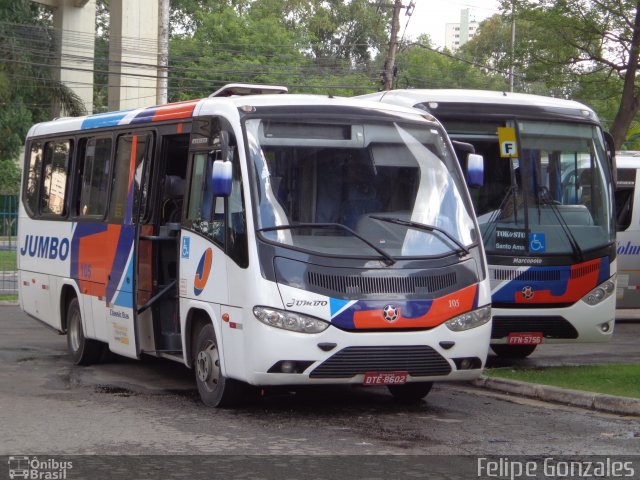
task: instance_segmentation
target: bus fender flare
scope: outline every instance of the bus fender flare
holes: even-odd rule
[[[193,368],[193,347],[194,341],[202,327],[208,324],[212,324],[217,341],[220,354],[222,359],[221,366],[223,375],[226,375],[226,371],[224,359],[224,347],[221,340],[222,336],[220,329],[220,323],[218,315],[215,313],[209,304],[202,304],[200,305],[191,305],[186,315],[184,332],[185,352],[185,363],[189,368]]]

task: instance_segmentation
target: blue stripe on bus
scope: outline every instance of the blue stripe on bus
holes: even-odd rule
[[[85,118],[82,123],[81,129],[89,129],[115,126],[119,125],[121,120],[127,116],[132,110],[128,110],[126,111],[110,112],[108,113],[92,115]]]
[[[147,108],[138,114],[131,120],[131,124],[148,123],[153,121],[153,118],[157,111],[157,108]]]

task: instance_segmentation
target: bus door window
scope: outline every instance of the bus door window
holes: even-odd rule
[[[45,145],[43,167],[43,171],[41,196],[41,213],[62,216],[65,212],[65,199],[67,187],[67,182],[71,149],[71,141],[67,140],[48,142]]]
[[[123,222],[132,225],[134,218],[143,218],[146,212],[146,200],[148,189],[148,181],[143,181],[144,160],[150,150],[151,134],[137,134],[133,135],[123,135],[118,138],[116,154],[115,171],[113,182],[113,189],[109,211],[109,222],[119,224]],[[138,216],[134,217],[134,212],[138,212]]]
[[[102,217],[106,211],[108,195],[112,142],[112,137],[98,138],[92,137],[81,141],[82,152],[78,161],[78,181],[79,195],[76,195],[76,202],[73,213],[82,216]]]

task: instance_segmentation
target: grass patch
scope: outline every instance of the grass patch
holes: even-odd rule
[[[611,364],[609,365],[577,366],[573,367],[556,367],[525,369],[502,368],[485,370],[485,375],[492,377],[497,377],[578,390],[635,398],[640,398],[640,364]]]
[[[16,266],[16,251],[12,249],[0,249],[0,271],[11,271],[15,270]]]
[[[16,294],[14,295],[0,295],[0,301],[18,302],[18,295]]]

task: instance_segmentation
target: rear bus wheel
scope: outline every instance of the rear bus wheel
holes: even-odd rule
[[[242,383],[226,377],[222,374],[219,350],[213,326],[208,324],[201,329],[195,341],[194,356],[194,367],[197,386],[201,399],[205,405],[213,407],[228,407],[239,402],[242,394]]]
[[[67,310],[67,344],[69,354],[73,362],[77,365],[87,365],[98,362],[102,354],[104,346],[102,343],[85,337],[82,325],[82,318],[77,298],[74,298],[69,304]]]

